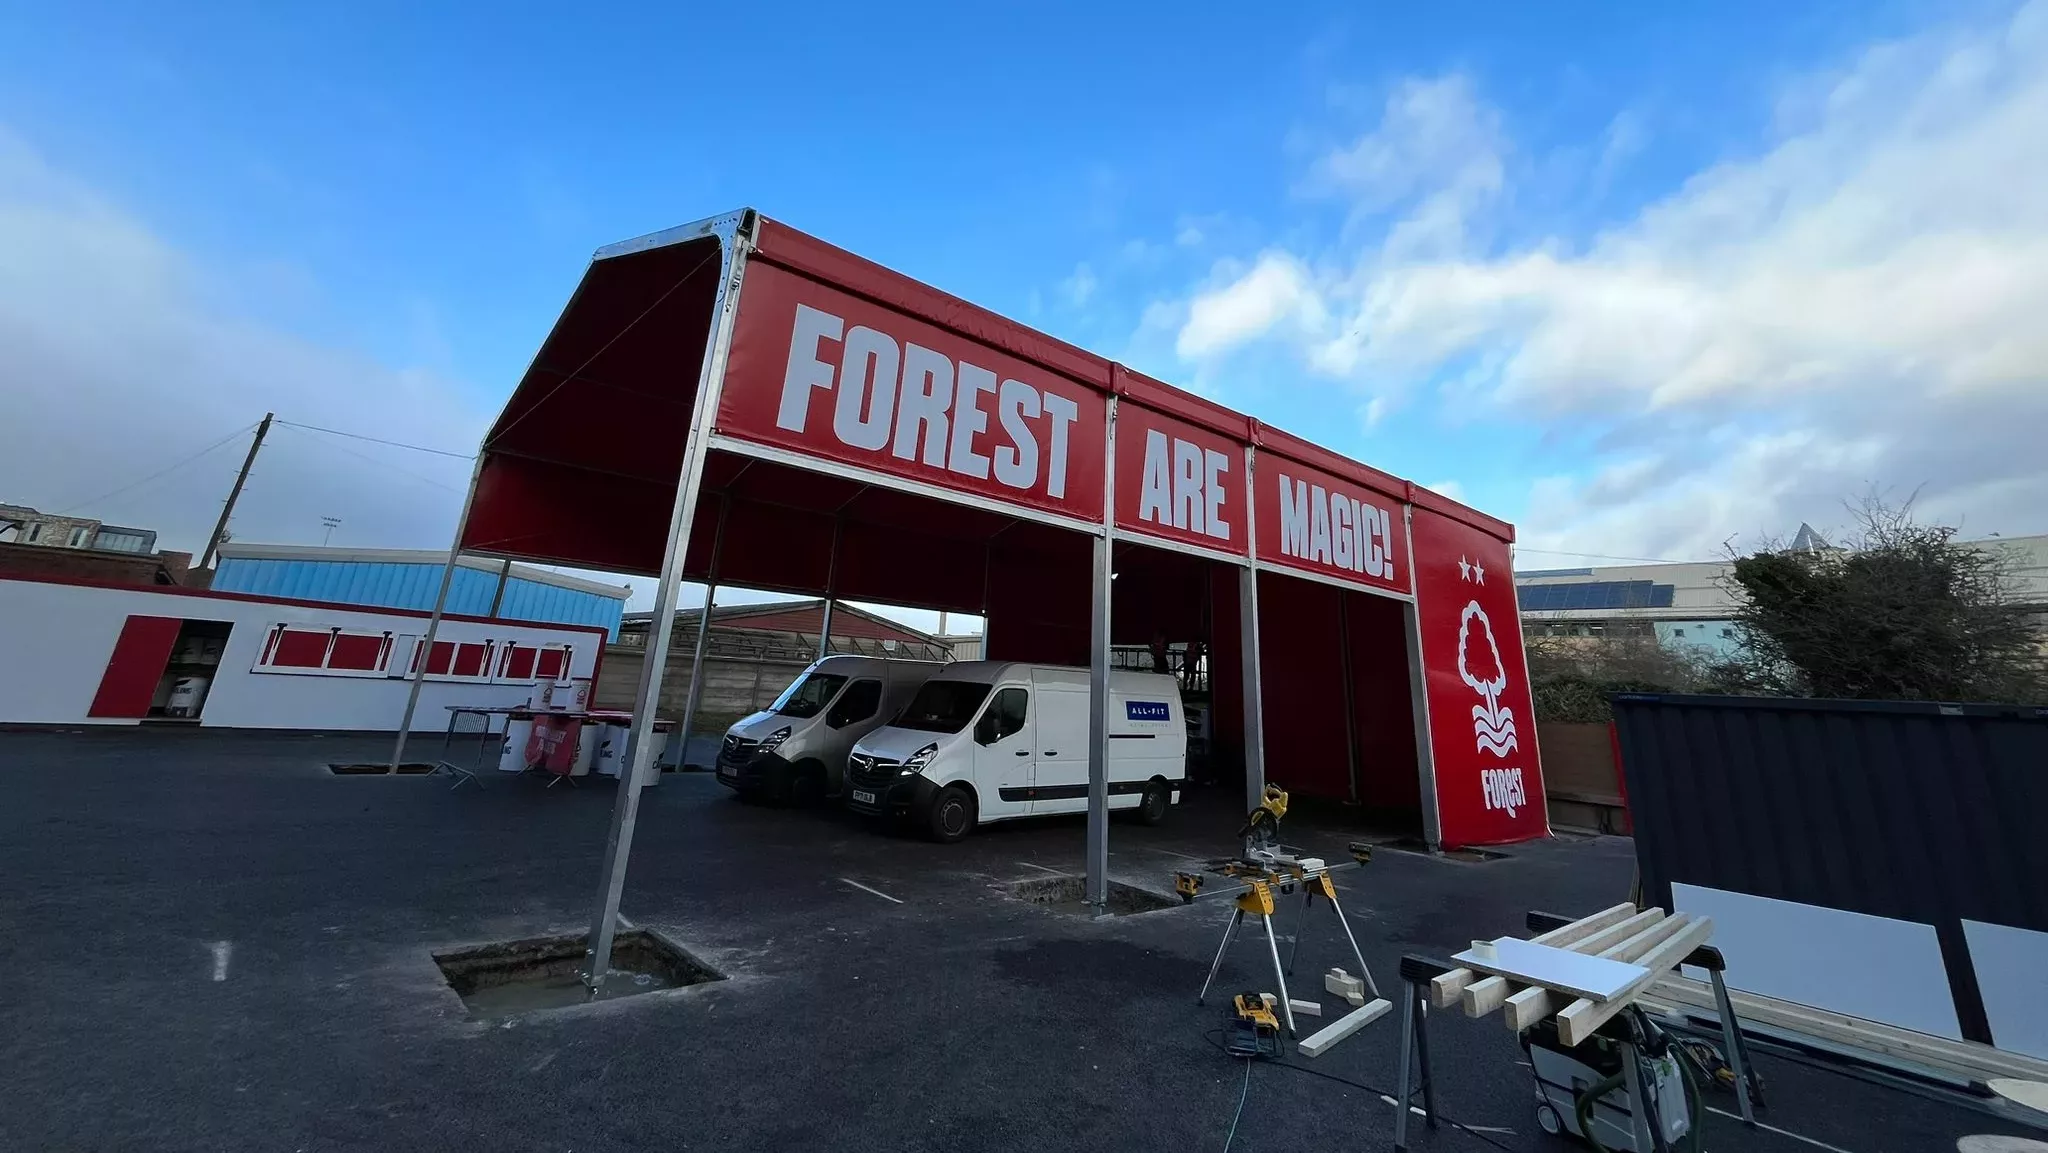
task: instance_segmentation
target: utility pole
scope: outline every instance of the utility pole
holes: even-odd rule
[[[274,418],[274,413],[267,413],[256,429],[252,443],[236,478],[197,567],[202,570],[210,568],[214,555],[225,537],[228,524],[255,460]]]

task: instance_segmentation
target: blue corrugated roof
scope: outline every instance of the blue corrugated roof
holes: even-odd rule
[[[443,567],[437,564],[222,557],[211,585],[215,590],[374,607],[431,611]],[[508,579],[499,612],[502,618],[602,627],[615,639],[624,607],[622,599],[540,583],[515,576]],[[488,616],[498,579],[497,574],[464,567],[456,567],[446,610],[457,615]]]

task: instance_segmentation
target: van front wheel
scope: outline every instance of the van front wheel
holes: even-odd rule
[[[948,786],[938,792],[933,802],[929,817],[929,833],[933,840],[942,843],[955,843],[964,838],[973,828],[976,822],[976,804],[971,794],[957,786]]]
[[[1171,802],[1171,787],[1165,780],[1155,779],[1148,784],[1141,798],[1136,814],[1140,823],[1150,826],[1161,824],[1167,817]]]

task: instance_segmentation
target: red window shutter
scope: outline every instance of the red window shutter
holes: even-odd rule
[[[270,664],[277,667],[320,668],[324,664],[331,635],[326,631],[316,632],[286,628],[272,650]]]
[[[376,669],[386,640],[382,635],[348,634],[336,635],[326,668],[342,670],[371,671]]]
[[[158,684],[165,670],[183,623],[182,619],[132,615],[127,617],[115,644],[96,694],[88,709],[88,717],[141,718],[147,715]]]
[[[562,676],[566,657],[566,650],[559,648],[546,648],[540,650],[535,671],[536,677],[546,680],[558,680]]]
[[[450,669],[455,650],[453,643],[445,641],[436,641],[433,645],[427,661],[427,675],[446,675]]]
[[[507,678],[515,680],[531,680],[534,676],[539,650],[525,646],[513,645],[508,647]]]
[[[454,660],[453,675],[463,677],[472,677],[480,675],[487,664],[489,648],[486,644],[465,644],[458,645]]]

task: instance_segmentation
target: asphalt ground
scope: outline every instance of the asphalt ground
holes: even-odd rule
[[[730,978],[686,989],[497,1021],[472,1020],[431,959],[437,950],[586,929],[615,788],[602,780],[574,789],[487,773],[483,789],[449,790],[447,777],[334,777],[326,763],[377,759],[389,746],[365,738],[130,730],[0,734],[0,1149],[14,1150],[609,1150],[642,1149],[1221,1150],[1236,1118],[1232,1150],[1390,1149],[1399,1014],[1390,1015],[1318,1059],[1242,1066],[1214,1047],[1227,993],[1273,988],[1260,937],[1235,946],[1207,1009],[1193,1002],[1231,910],[1224,900],[1094,921],[1015,900],[1003,884],[1080,870],[1083,822],[1065,817],[990,826],[955,847],[880,833],[847,813],[742,805],[706,774],[671,774],[646,794],[622,910],[633,924],[658,929]],[[1408,950],[1449,954],[1475,938],[1518,932],[1528,908],[1583,914],[1626,898],[1633,862],[1627,839],[1589,837],[1515,846],[1504,859],[1473,864],[1387,850],[1340,882],[1350,920],[1383,991],[1398,995],[1397,959]],[[1957,1097],[1903,1091],[1759,1054],[1771,1090],[1764,1131],[1707,1113],[1708,1150],[1949,1150],[1962,1133],[2030,1131]],[[1528,1069],[1497,1016],[1473,1022],[1453,1012],[1430,1019],[1439,1108],[1480,1132],[1413,1129],[1416,1150],[1569,1149],[1536,1130]],[[1165,893],[1173,870],[1226,851],[1241,810],[1236,796],[1196,795],[1161,828],[1112,825],[1112,878]],[[1333,917],[1320,907],[1305,933],[1295,995],[1340,1008],[1315,975],[1352,961]],[[1286,839],[1340,857],[1347,833],[1295,824]],[[1708,1107],[1733,1112],[1733,1097],[1708,1095]]]

